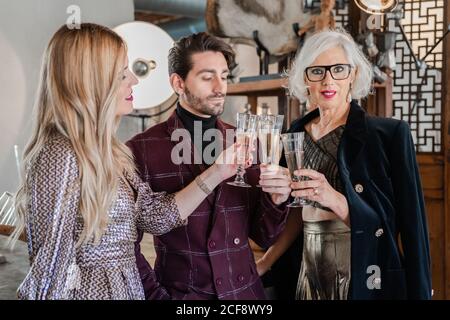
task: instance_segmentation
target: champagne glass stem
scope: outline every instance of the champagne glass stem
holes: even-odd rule
[[[239,164],[237,168],[237,172],[235,181],[240,183],[244,183],[245,182],[244,179],[245,170],[243,165],[241,164]]]
[[[289,207],[302,207],[309,204],[309,201],[301,197],[295,197],[293,201],[286,206]],[[292,177],[292,181],[295,182],[301,181],[299,180],[301,179],[297,176],[293,175]]]

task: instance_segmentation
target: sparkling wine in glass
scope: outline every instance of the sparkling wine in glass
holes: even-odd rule
[[[259,154],[262,164],[266,164],[269,171],[264,174],[270,174],[270,171],[276,171],[280,159],[282,146],[280,137],[283,124],[284,115],[259,115],[258,118],[258,146]]]
[[[284,116],[282,115],[259,115],[258,118],[258,130],[259,148],[261,160],[261,163],[271,165],[269,164],[273,164],[277,165],[279,163],[279,159],[281,155],[281,143],[280,136],[282,128]]]
[[[247,184],[244,177],[245,171],[245,166],[246,162],[250,159],[252,148],[255,138],[256,132],[257,116],[252,114],[244,113],[238,113],[236,123],[236,141],[239,145],[237,149],[237,164],[238,164],[236,176],[234,182],[226,182],[229,184],[234,186],[243,187],[251,187],[251,185]]]
[[[290,172],[292,181],[296,182],[300,181],[300,177],[294,174],[294,170],[302,169],[304,165],[304,153],[303,146],[304,136],[304,132],[297,132],[295,133],[287,133],[281,135],[284,147],[284,152],[289,171]],[[293,202],[292,202],[286,206],[291,207],[302,207],[305,205],[309,204],[309,201],[303,198],[299,197],[295,197]]]

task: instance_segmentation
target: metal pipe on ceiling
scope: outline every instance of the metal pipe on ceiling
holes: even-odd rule
[[[206,24],[204,19],[181,18],[181,19],[176,20],[165,23],[159,24],[159,27],[166,31],[174,40],[178,40],[182,37],[187,36],[194,33],[202,32],[206,31]]]
[[[207,0],[188,0],[190,1],[182,0],[134,0],[135,6],[135,10],[150,11],[156,13],[162,14],[177,15],[192,18],[200,18],[204,19],[205,12],[206,8]]]

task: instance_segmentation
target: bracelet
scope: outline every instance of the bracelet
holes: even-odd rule
[[[207,195],[209,195],[212,191],[204,182],[200,177],[201,176],[197,176],[195,179],[196,182],[200,189]]]

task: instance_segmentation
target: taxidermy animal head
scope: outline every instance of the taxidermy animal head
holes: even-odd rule
[[[255,45],[253,38],[254,31],[258,31],[258,36],[259,40],[267,49],[271,55],[280,56],[297,50],[298,44],[298,40],[297,36],[293,30],[293,26],[296,22],[301,27],[309,21],[311,14],[303,12],[303,0],[207,0],[206,21],[208,32],[217,36],[222,37],[231,38],[233,42]]]

